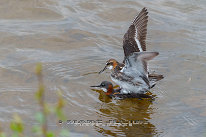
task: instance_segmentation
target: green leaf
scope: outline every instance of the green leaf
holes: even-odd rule
[[[51,107],[46,103],[44,103],[44,110],[47,115],[51,112]]]
[[[46,133],[46,137],[55,137],[54,133],[50,131]]]
[[[42,70],[42,64],[40,63],[39,62],[36,66],[36,74],[39,75],[41,74]]]
[[[21,133],[23,132],[23,125],[18,123],[12,122],[11,121],[10,126],[11,130],[16,132]]]
[[[40,97],[41,99],[44,92],[44,86],[42,85],[41,84],[38,90],[39,91],[36,91],[35,95],[38,101],[39,99],[40,101]]]
[[[62,109],[57,107],[55,112],[56,112],[57,117],[60,119],[65,120],[65,115],[63,114],[63,110]]]
[[[19,133],[23,133],[24,127],[23,128],[23,123],[20,117],[16,114],[12,117],[14,117],[14,119],[10,124],[10,129],[15,132]]]

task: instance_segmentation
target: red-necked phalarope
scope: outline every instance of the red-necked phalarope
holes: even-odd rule
[[[153,97],[145,94],[127,93],[129,94],[121,94],[121,90],[123,89],[119,88],[115,89],[114,90],[113,85],[112,83],[107,81],[103,81],[100,85],[96,86],[90,86],[93,87],[98,87],[102,89],[106,95],[107,95],[112,98],[118,99],[133,98],[151,98]]]
[[[147,65],[147,61],[150,60],[159,54],[158,52],[145,52],[146,50],[146,44],[145,39],[146,41],[147,27],[148,17],[147,15],[148,13],[146,8],[143,8],[142,10],[136,17],[125,34],[123,40],[124,58],[123,63],[120,63],[114,59],[111,59],[106,62],[106,66],[99,73],[103,72],[104,70],[108,69],[112,70],[112,72],[111,76],[112,80],[122,88],[121,92],[124,94],[131,93],[146,93],[144,92],[155,85],[155,81],[157,81],[163,78],[163,76],[162,75],[154,74],[150,74],[148,75]]]
[[[147,75],[148,73],[146,68],[147,62],[159,54],[158,52],[134,52],[132,55],[128,56],[125,60],[125,66],[120,70],[116,70],[112,71],[111,77],[113,81],[117,84],[123,89],[122,92],[123,94],[132,93],[139,93],[143,94],[151,88],[153,86],[150,86],[150,82]]]

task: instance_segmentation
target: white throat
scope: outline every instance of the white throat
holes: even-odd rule
[[[100,88],[105,92],[107,92],[107,89],[105,88]]]
[[[113,69],[113,65],[112,67],[111,65],[107,67],[110,71],[111,70]]]

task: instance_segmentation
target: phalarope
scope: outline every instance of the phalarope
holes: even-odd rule
[[[163,78],[163,76],[162,75],[152,74],[148,74],[147,65],[147,61],[150,60],[159,54],[158,52],[146,52],[146,44],[145,39],[146,41],[147,27],[148,17],[147,15],[148,13],[146,8],[143,8],[141,12],[136,16],[134,20],[125,34],[123,40],[124,58],[123,63],[120,63],[114,59],[111,59],[106,62],[106,66],[98,73],[102,73],[104,70],[108,69],[112,70],[112,72],[111,76],[112,80],[122,88],[121,92],[124,94],[131,93],[143,93],[156,84],[154,82],[159,80]]]
[[[121,94],[121,90],[123,89],[119,88],[115,89],[114,90],[113,85],[112,83],[107,81],[103,81],[100,85],[94,86],[89,86],[92,87],[98,87],[102,89],[106,95],[107,95],[112,98],[120,99],[131,98],[152,98],[151,96],[143,94],[130,93],[128,94]]]

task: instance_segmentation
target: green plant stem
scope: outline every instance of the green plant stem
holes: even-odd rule
[[[44,91],[45,93],[44,89],[43,78],[41,70],[39,74],[38,72],[37,75],[38,79],[39,91],[42,92],[40,97],[39,100],[40,110],[42,113],[44,117],[44,121],[42,125],[42,130],[44,137],[48,136],[47,135],[47,129],[48,131],[47,124],[47,115],[45,106],[45,102],[44,101],[45,98]],[[41,90],[42,89],[44,90]]]

